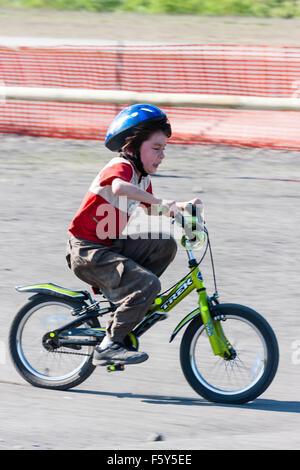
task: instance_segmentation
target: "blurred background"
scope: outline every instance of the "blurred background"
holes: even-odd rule
[[[0,448],[9,449],[106,449],[299,448],[299,270],[300,126],[299,105],[300,81],[300,2],[279,0],[0,0],[0,291],[1,305],[0,328],[0,388],[1,405]],[[165,160],[153,182],[154,192],[167,199],[183,200],[200,197],[205,205],[207,223],[211,236],[221,301],[245,304],[260,312],[272,325],[278,338],[281,357],[277,377],[263,396],[244,407],[219,406],[205,402],[187,384],[180,369],[178,354],[181,334],[169,345],[170,334],[181,319],[196,306],[192,295],[173,310],[168,320],[157,325],[143,337],[141,346],[151,357],[145,364],[114,376],[98,370],[79,388],[64,393],[31,388],[14,370],[8,354],[7,341],[10,322],[27,297],[15,292],[14,286],[42,282],[53,282],[71,289],[88,288],[68,270],[64,259],[68,226],[93,178],[112,156],[103,145],[105,131],[112,118],[127,102],[112,102],[115,91],[158,93],[167,100],[167,94],[217,97],[214,106],[167,104],[161,106],[169,115],[174,131]],[[187,273],[186,253],[180,246],[176,259],[162,279],[163,290]],[[203,263],[203,274],[210,293],[214,288],[208,256]],[[78,90],[95,93],[89,102],[83,101]],[[105,102],[96,102],[98,89],[105,90]],[[225,97],[241,104],[225,107],[221,100]]]
[[[183,14],[214,15],[239,15],[259,17],[276,17],[291,18],[300,15],[299,0],[221,0],[217,1],[213,0],[205,0],[201,1],[197,0],[94,0],[7,0],[1,0],[0,4],[7,7],[44,8],[51,8],[59,10],[82,10],[96,12],[114,11],[125,12],[150,13]]]

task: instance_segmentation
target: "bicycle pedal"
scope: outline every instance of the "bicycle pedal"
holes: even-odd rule
[[[119,371],[124,371],[125,369],[125,365],[123,364],[112,364],[107,366],[107,370],[108,372]]]

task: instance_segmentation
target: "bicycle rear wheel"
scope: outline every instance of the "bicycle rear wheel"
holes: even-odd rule
[[[196,318],[190,323],[183,336],[180,351],[180,359],[183,372],[188,382],[196,392],[209,401],[221,403],[242,404],[253,400],[263,393],[271,383],[277,371],[279,357],[278,344],[273,330],[264,318],[252,309],[240,305],[230,304],[218,304],[213,311],[213,317],[222,316],[224,321],[220,320],[226,337],[236,352],[236,356],[229,361],[213,354],[201,317]]]
[[[25,304],[17,314],[11,326],[9,334],[9,349],[13,363],[17,370],[26,381],[35,386],[49,389],[64,390],[77,386],[89,377],[95,368],[92,363],[93,346],[83,346],[77,350],[65,347],[52,348],[46,347],[43,341],[44,335],[67,323],[72,320],[71,311],[74,307],[78,307],[78,302],[47,296],[41,295]],[[95,318],[86,323],[86,327],[99,327],[99,321]],[[85,339],[97,339],[94,337],[88,337]]]

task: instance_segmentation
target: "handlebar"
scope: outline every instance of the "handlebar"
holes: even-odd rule
[[[185,234],[189,241],[194,242],[197,238],[194,232],[197,231],[204,232],[204,226],[205,222],[203,216],[203,215],[198,208],[190,203],[185,206],[185,210],[191,215],[189,216],[183,216],[181,212],[177,213],[174,219],[184,230]]]
[[[198,207],[190,203],[185,205],[184,211],[187,211],[190,215],[185,217],[179,210],[174,218],[173,216],[173,222],[177,222],[183,229],[185,233],[182,242],[183,246],[188,249],[193,249],[192,243],[196,244],[197,239],[201,247],[205,239],[204,232],[207,232],[204,226],[205,223],[202,210],[201,212]],[[167,206],[159,206],[158,211],[159,215],[162,215],[168,213],[169,209]],[[199,240],[202,239],[202,241]]]

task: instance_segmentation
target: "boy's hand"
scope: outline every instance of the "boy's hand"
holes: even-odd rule
[[[172,200],[161,200],[161,202],[158,207],[158,213],[171,217],[175,217],[179,209],[176,203],[176,201]]]
[[[192,205],[197,207],[200,211],[201,214],[204,210],[204,205],[202,201],[198,198],[196,198],[194,199],[189,201],[183,202],[177,202],[177,206],[183,211],[184,211],[186,205],[188,204],[192,204]]]
[[[187,204],[191,204],[196,207],[201,211],[199,212],[203,214],[204,208],[203,202],[198,198],[194,199],[189,201],[183,202],[178,202],[171,200],[161,200],[161,202],[158,207],[158,214],[159,212],[162,214],[171,217],[175,217],[179,210],[184,211]]]

